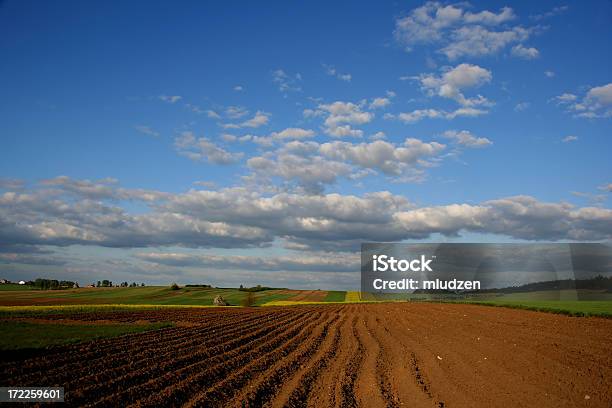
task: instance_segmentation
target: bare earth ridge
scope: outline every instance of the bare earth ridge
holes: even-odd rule
[[[194,406],[351,407],[355,406],[372,407],[612,407],[612,319],[580,318],[521,310],[457,304],[398,303],[332,305],[275,308],[160,310],[139,312],[115,312],[73,315],[70,320],[141,321],[175,321],[175,327],[70,346],[53,348],[46,353],[15,358],[1,362],[0,384],[4,386],[65,386],[68,406]],[[58,316],[45,316],[45,320],[63,319]]]

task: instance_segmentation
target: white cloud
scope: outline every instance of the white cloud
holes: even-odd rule
[[[370,109],[374,109],[383,108],[391,104],[391,102],[389,98],[383,97],[377,97],[372,100],[369,106]]]
[[[459,131],[453,130],[449,130],[445,132],[444,131],[443,136],[452,140],[459,145],[470,148],[479,148],[489,146],[493,144],[493,142],[487,138],[483,137],[478,137],[474,136],[471,132],[465,130]]]
[[[498,14],[485,10],[478,13],[465,12],[464,19],[466,23],[473,23],[491,25],[496,25],[512,20],[516,18],[512,9],[508,7],[503,7]]]
[[[137,131],[141,133],[149,136],[158,137],[160,134],[156,131],[150,127],[145,125],[138,125],[134,127]]]
[[[231,119],[238,119],[243,117],[249,114],[249,112],[246,108],[239,106],[230,106],[225,109],[225,116],[226,116]]]
[[[350,82],[352,78],[352,75],[347,73],[341,74],[343,73],[339,73],[335,67],[330,65],[322,64],[325,71],[327,75],[335,77],[341,81]]]
[[[446,145],[435,142],[424,142],[418,139],[408,138],[400,146],[381,140],[377,140],[367,143],[353,143],[336,141],[325,143],[292,141],[273,152],[267,152],[261,156],[248,159],[247,164],[253,171],[259,185],[272,182],[271,177],[278,177],[288,183],[294,183],[307,193],[321,194],[326,185],[335,184],[340,177],[354,179],[361,178],[381,172],[396,181],[413,182],[422,181],[425,176],[424,169],[437,164]]]
[[[448,59],[453,60],[463,57],[470,56],[474,57],[495,54],[509,45],[513,43],[522,42],[528,39],[529,35],[529,31],[521,27],[515,27],[508,30],[496,31],[480,26],[467,26],[456,29],[451,36],[451,42],[440,50]]]
[[[509,45],[524,42],[529,36],[529,30],[516,26],[508,25],[516,17],[512,9],[508,7],[501,8],[498,13],[487,10],[476,12],[469,11],[466,4],[444,5],[438,2],[430,1],[421,6],[414,9],[407,15],[396,20],[394,35],[396,40],[410,52],[415,46],[436,44],[442,47],[437,51],[452,60],[467,56],[481,56],[495,54]]]
[[[512,49],[512,55],[525,59],[535,59],[535,58],[539,57],[539,52],[536,48],[530,47],[526,47],[521,44],[517,44],[519,45],[515,45]]]
[[[244,90],[244,88],[242,87],[243,86],[237,85],[233,87],[233,90],[237,92],[240,92]]]
[[[223,165],[232,164],[236,162],[242,158],[243,153],[235,153],[229,152],[218,146],[208,139],[203,137],[199,138],[196,138],[193,133],[188,131],[175,138],[175,147],[178,153],[195,161],[206,161],[210,163]]]
[[[255,128],[266,125],[268,123],[270,114],[261,111],[257,111],[254,117],[240,124],[240,127],[246,127]]]
[[[301,92],[301,87],[299,84],[302,79],[301,73],[297,73],[294,75],[289,75],[283,69],[278,69],[272,72],[272,78],[273,82],[277,84],[280,92],[284,93],[291,92]]]
[[[555,97],[555,98],[559,104],[563,104],[571,102],[576,100],[577,98],[577,96],[573,94],[569,93],[562,93],[564,94]]]
[[[20,190],[25,186],[25,182],[23,180],[11,178],[6,178],[0,177],[0,189],[4,189],[16,191],[16,190]]]
[[[444,72],[439,76],[432,74],[422,74],[415,78],[420,82],[421,89],[430,96],[439,96],[445,98],[452,99],[464,107],[485,106],[491,106],[492,104],[489,100],[481,95],[469,98],[466,98],[462,91],[472,88],[476,88],[488,83],[492,80],[492,75],[490,71],[477,65],[467,64],[464,63],[452,68],[446,68]]]
[[[374,113],[362,111],[363,103],[357,104],[349,102],[336,101],[330,104],[319,104],[316,110],[309,109],[304,111],[304,117],[313,117],[326,116],[324,123],[324,132],[329,135],[335,137],[363,137],[363,131],[359,129],[355,129],[350,125],[362,125],[368,123],[374,119]]]
[[[47,188],[0,194],[0,241],[16,248],[27,245],[65,246],[73,244],[123,248],[163,247],[236,248],[267,246],[280,239],[292,247],[302,249],[357,250],[362,241],[394,242],[409,239],[426,239],[437,233],[449,236],[456,236],[466,232],[491,234],[519,239],[553,241],[562,240],[595,241],[612,239],[612,210],[598,207],[576,207],[565,202],[544,202],[529,196],[514,196],[472,204],[456,203],[434,206],[415,206],[406,197],[383,191],[358,196],[337,194],[305,195],[286,192],[264,195],[245,188],[229,188],[213,191],[193,189],[183,193],[173,194],[155,192],[165,200],[152,202],[148,211],[134,213],[105,201],[114,198],[87,191],[93,184],[75,180],[62,179],[54,184],[63,188],[76,188],[65,198],[66,190],[56,192]],[[87,197],[98,197],[95,201]]]
[[[547,78],[552,78],[556,76],[555,72],[548,70],[544,72],[544,73]]]
[[[597,187],[601,190],[612,193],[612,183],[608,183],[610,184],[603,185],[599,187]]]
[[[203,110],[199,107],[199,106],[188,103],[186,103],[185,106],[188,109],[193,112],[197,114],[202,114],[207,112]]]
[[[161,95],[157,98],[165,102],[173,104],[177,102],[182,99],[182,96],[174,95],[176,96]]]
[[[359,257],[352,253],[323,253],[317,252],[310,254],[298,253],[290,256],[272,257],[233,255],[222,256],[218,255],[199,255],[187,253],[165,252],[147,252],[145,253],[136,253],[136,257],[145,261],[169,266],[188,267],[203,267],[219,269],[267,271],[295,271],[318,272],[326,271],[333,272],[353,272],[359,269]]]
[[[338,161],[345,162],[367,169],[378,170],[390,175],[400,175],[406,168],[424,164],[428,158],[434,157],[444,149],[445,145],[435,142],[426,143],[418,139],[409,138],[405,140],[403,145],[397,146],[385,141],[380,140],[368,143],[352,144],[352,143],[336,141],[320,145],[319,152],[326,158]]]
[[[434,119],[445,119],[450,120],[459,117],[476,117],[489,113],[486,111],[481,109],[471,108],[461,108],[448,112],[448,111],[433,109],[420,109],[409,112],[401,113],[397,115],[398,119],[405,123],[415,123],[425,118]]]
[[[220,119],[221,117],[218,113],[212,110],[207,110],[206,113],[209,118],[216,119]]]
[[[207,188],[212,189],[217,187],[217,185],[215,182],[211,181],[197,181],[193,182],[193,184],[198,186]]]
[[[240,123],[235,123],[223,124],[222,127],[229,129],[236,129],[248,127],[249,128],[257,128],[268,124],[269,120],[270,114],[262,111],[257,111],[253,117],[253,118],[247,120]]]
[[[561,5],[563,6],[557,6],[553,7],[550,11],[539,14],[531,15],[530,18],[535,21],[540,21],[540,20],[548,18],[561,14],[569,9],[569,6],[565,5]]]
[[[248,167],[258,176],[257,184],[260,186],[264,183],[272,183],[271,178],[276,176],[286,182],[295,183],[307,194],[321,194],[324,190],[324,186],[330,184],[334,184],[339,177],[350,175],[351,168],[346,164],[329,160],[317,155],[306,156],[295,152],[285,150],[272,153],[257,157],[250,158],[247,162]]]
[[[567,111],[577,117],[588,118],[607,118],[612,117],[612,83],[594,87],[588,90],[585,95],[580,101],[575,94],[565,93],[555,98],[560,105],[564,105]]]
[[[531,105],[530,102],[521,102],[516,104],[514,110],[518,112],[524,111],[528,109],[530,106]]]
[[[571,142],[577,141],[578,139],[578,137],[577,136],[569,135],[562,139],[562,142],[566,143]]]
[[[250,139],[254,142],[266,146],[271,146],[275,142],[287,140],[296,140],[310,138],[314,136],[315,132],[312,130],[300,128],[287,128],[279,132],[273,132],[267,136],[254,136]]]

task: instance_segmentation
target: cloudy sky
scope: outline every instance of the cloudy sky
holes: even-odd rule
[[[185,2],[171,7],[167,2],[54,2],[0,1],[0,276],[12,279],[47,277],[76,280],[83,284],[96,280],[197,283],[230,286],[259,284],[299,288],[346,289],[359,287],[359,245],[364,241],[430,242],[609,241],[612,237],[612,125],[612,4],[608,1],[572,2],[349,2],[278,2],[264,6],[255,2]]]

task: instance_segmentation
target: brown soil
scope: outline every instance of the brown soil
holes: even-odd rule
[[[323,301],[327,295],[327,291],[322,291],[313,290],[309,291],[301,291],[296,295],[286,300],[293,301],[313,301],[311,302]]]
[[[297,407],[403,407],[612,407],[612,319],[580,318],[520,310],[456,304],[400,303],[396,304],[327,305],[280,308],[139,311],[70,315],[71,321],[176,321],[175,327],[77,345],[50,349],[45,355],[0,363],[0,383],[4,386],[65,386],[68,405],[112,406]],[[45,317],[51,321],[61,319],[60,315]]]

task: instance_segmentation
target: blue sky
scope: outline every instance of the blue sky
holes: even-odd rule
[[[265,6],[251,2],[193,3],[47,2],[7,1],[0,3],[0,89],[0,273],[12,279],[50,276],[87,282],[104,278],[165,283],[173,280],[224,285],[260,283],[279,286],[347,288],[358,287],[356,250],[363,241],[602,241],[612,237],[610,138],[612,111],[612,59],[608,44],[612,34],[612,7],[609,2],[499,2],[443,3],[427,2],[276,3]]]

